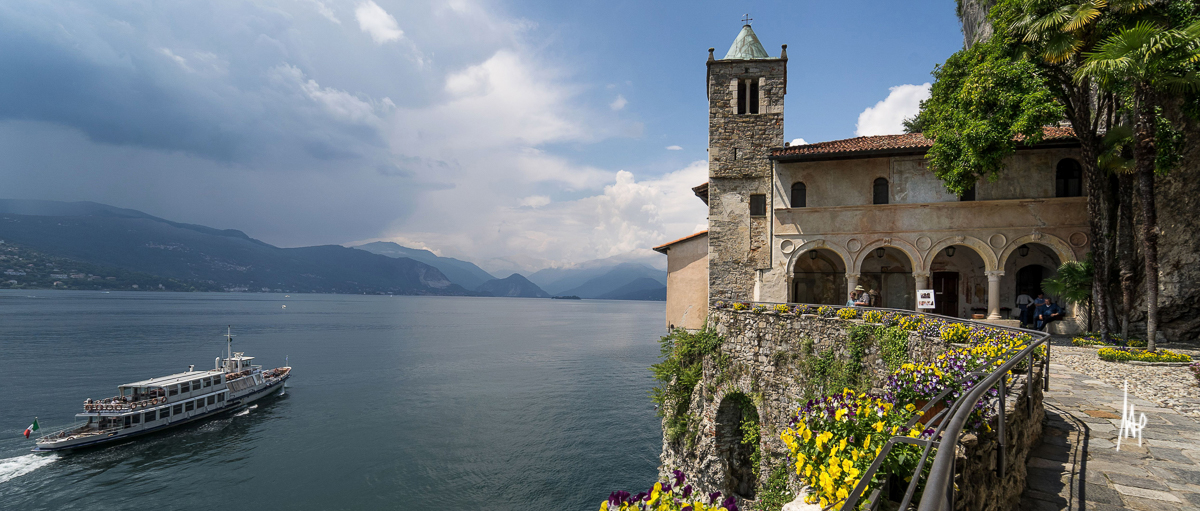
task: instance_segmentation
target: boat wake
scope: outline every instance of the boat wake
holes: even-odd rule
[[[245,409],[238,412],[233,415],[235,417],[239,417],[244,416],[249,414],[249,409]]]
[[[59,456],[52,454],[48,455],[32,454],[12,458],[0,459],[0,484],[15,478],[32,472],[57,460]]]

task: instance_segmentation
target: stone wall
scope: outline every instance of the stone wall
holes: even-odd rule
[[[1040,366],[1033,371],[1032,408],[1025,394],[1025,375],[1017,376],[1011,384],[1006,405],[1005,436],[1005,471],[1002,478],[996,470],[999,453],[998,418],[993,419],[991,432],[977,434],[964,434],[956,447],[956,470],[954,482],[958,490],[955,499],[955,509],[977,511],[1014,510],[1019,508],[1020,497],[1026,486],[1026,464],[1030,451],[1040,443],[1042,435],[1042,424],[1045,414],[1041,381],[1042,372]]]
[[[720,491],[727,494],[738,485],[737,467],[730,467],[727,460],[735,458],[740,436],[722,432],[723,422],[730,421],[730,396],[739,393],[752,399],[759,417],[762,460],[759,469],[759,483],[765,482],[772,468],[785,460],[788,453],[780,438],[811,385],[817,384],[806,372],[804,345],[811,339],[813,356],[831,348],[839,361],[850,359],[848,327],[862,322],[819,317],[811,315],[797,316],[723,309],[709,311],[709,325],[726,339],[717,354],[705,360],[702,378],[692,393],[689,414],[695,419],[695,436],[673,442],[664,437],[660,471],[665,479],[674,468],[684,471],[697,489],[705,492]],[[1022,392],[1012,391],[1006,407],[1007,471],[1003,480],[992,472],[998,451],[995,433],[965,436],[959,446],[956,480],[960,488],[956,509],[1013,509],[1005,504],[1018,498],[1025,485],[1025,458],[1041,436],[1041,420],[1043,415],[1041,387],[1035,385],[1033,414]],[[946,343],[909,332],[909,360],[926,363],[947,349]],[[862,361],[873,387],[880,387],[890,373],[876,345],[868,348]],[[1024,376],[1017,376],[1011,387],[1023,390]],[[1040,382],[1040,367],[1033,377]],[[793,491],[799,491],[796,481],[792,480]]]
[[[710,310],[709,323],[725,340],[717,356],[705,360],[702,379],[691,396],[690,413],[698,420],[694,445],[690,449],[686,438],[674,443],[664,438],[661,469],[665,477],[673,469],[683,470],[702,490],[728,492],[732,483],[725,454],[732,449],[728,439],[718,438],[718,411],[728,395],[740,393],[754,400],[760,420],[763,461],[760,467],[760,478],[767,478],[769,470],[786,456],[786,449],[779,436],[804,398],[806,385],[815,384],[804,371],[804,344],[811,339],[814,355],[832,348],[837,360],[849,360],[847,329],[851,321],[807,315],[800,317],[770,313],[758,314],[725,310]],[[911,333],[909,344],[910,359],[923,362],[931,360],[946,349],[941,340],[927,339]],[[870,373],[873,387],[881,385],[889,373],[877,347],[869,347],[862,362]],[[717,360],[727,356],[726,365]]]

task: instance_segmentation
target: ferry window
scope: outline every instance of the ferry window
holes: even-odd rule
[[[190,391],[190,384],[187,382],[185,382],[180,384],[180,392],[182,393],[186,393]]]
[[[207,388],[208,387],[210,387],[212,383],[211,380],[212,379],[206,378],[203,381],[203,386]]]
[[[766,196],[763,194],[752,194],[750,197],[750,216],[766,216]]]
[[[224,394],[220,394],[217,396],[217,400],[220,402],[226,401],[225,400],[225,396]]]
[[[159,417],[164,419],[170,416],[171,414],[171,409],[169,406],[158,411],[158,413]]]
[[[189,401],[185,403],[185,411],[190,411],[194,410],[194,401]]]
[[[130,416],[125,416],[124,419],[124,423],[125,427],[127,427],[131,426],[131,420],[132,420]]]
[[[1078,197],[1082,195],[1082,169],[1079,162],[1071,158],[1067,158],[1059,162],[1056,167],[1055,194],[1056,197]]]
[[[888,204],[889,200],[888,179],[880,177],[876,179],[873,184],[873,204]]]
[[[141,415],[140,414],[136,414],[132,416],[132,423],[136,424],[140,423],[141,419]]]
[[[201,388],[201,384],[200,380],[196,380],[192,382],[192,389],[194,390],[198,390]]]
[[[183,412],[183,405],[181,404],[177,404],[172,407],[172,410],[173,414],[179,414]]]
[[[178,394],[179,390],[178,386],[171,386],[169,389],[169,394],[170,396],[174,396]]]
[[[215,404],[216,400],[216,397],[211,395],[207,397],[207,405],[211,405]]]
[[[806,185],[802,182],[795,182],[791,188],[791,208],[801,208],[806,207]]]
[[[156,415],[156,411],[145,412],[145,419],[144,417],[145,422],[149,422],[153,421],[157,419]]]

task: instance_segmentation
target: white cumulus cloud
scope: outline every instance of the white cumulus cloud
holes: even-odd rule
[[[610,103],[609,106],[613,111],[621,110],[627,105],[627,101],[622,95],[618,95],[617,98]]]
[[[802,145],[806,145],[808,143],[802,138],[796,138],[791,141],[790,144],[792,146]]]
[[[684,149],[681,146],[677,145],[671,145],[664,148],[667,150],[676,151]]]
[[[544,206],[552,202],[548,196],[540,195],[535,195],[521,199],[519,203],[521,206],[535,208]]]
[[[355,10],[355,16],[362,31],[368,33],[376,44],[383,44],[387,42],[399,40],[405,33],[399,28],[396,19],[373,1],[369,0],[367,2],[359,4]]]
[[[930,82],[919,85],[908,84],[891,87],[888,97],[875,105],[864,110],[859,116],[856,128],[856,136],[898,134],[903,133],[903,120],[918,114],[920,101],[930,98]]]

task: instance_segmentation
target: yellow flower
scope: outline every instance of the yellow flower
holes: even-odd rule
[[[847,440],[848,439],[844,438],[840,441],[839,446],[839,451],[841,451],[845,449],[847,444]]]
[[[912,412],[916,410],[916,408],[914,404],[910,403],[905,406],[906,411]]]
[[[607,511],[608,509],[608,503],[607,501],[603,501],[601,506],[600,509],[600,511]]]
[[[871,434],[867,434],[863,446],[864,449],[869,448],[871,441]]]
[[[836,411],[835,416],[835,420],[841,421],[840,420],[845,416],[847,412],[845,409],[840,408]]]

